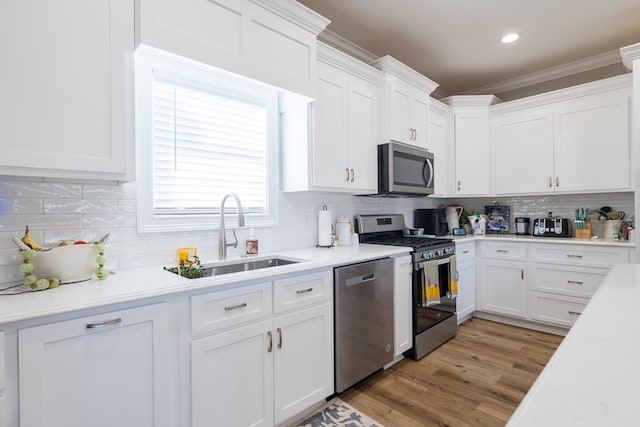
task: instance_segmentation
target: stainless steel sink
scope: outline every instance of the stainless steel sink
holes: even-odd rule
[[[214,276],[232,273],[268,268],[292,264],[299,262],[299,261],[275,257],[271,258],[258,260],[248,260],[236,263],[221,265],[204,265],[204,277]]]

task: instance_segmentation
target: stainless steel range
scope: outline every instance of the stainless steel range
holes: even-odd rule
[[[407,357],[418,360],[457,334],[456,300],[457,296],[457,277],[455,255],[455,246],[452,239],[414,236],[405,236],[404,231],[406,227],[403,214],[390,214],[388,215],[355,215],[355,222],[361,243],[378,244],[411,247],[412,251],[413,270],[412,283],[413,309],[413,347],[403,354]]]

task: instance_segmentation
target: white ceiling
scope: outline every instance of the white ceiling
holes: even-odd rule
[[[297,0],[332,21],[327,29],[377,56],[391,55],[439,84],[439,90],[449,95],[465,93],[483,87],[593,57],[610,62],[621,47],[640,42],[640,0],[342,0]],[[500,42],[501,36],[510,31],[520,32],[520,40],[508,46]]]

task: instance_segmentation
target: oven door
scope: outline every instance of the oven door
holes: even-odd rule
[[[456,311],[456,301],[449,289],[452,279],[455,279],[456,272],[451,270],[451,258],[446,258],[416,263],[414,264],[413,285],[412,294],[413,292],[414,314],[413,318],[414,328],[414,335],[418,335],[426,330],[447,319],[455,315]],[[432,292],[426,292],[431,284]],[[427,294],[434,296],[426,299]],[[434,286],[437,291],[433,294]]]

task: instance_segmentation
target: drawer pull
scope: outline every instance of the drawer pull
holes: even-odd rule
[[[281,328],[277,328],[277,331],[279,335],[279,339],[277,347],[280,349],[282,348],[282,340],[283,342],[282,336],[282,332]]]
[[[308,293],[313,291],[313,288],[311,287],[306,289],[301,290],[297,290],[296,292],[297,294],[301,294]]]
[[[570,284],[584,285],[582,281],[568,280],[566,281]]]
[[[273,348],[273,340],[272,333],[273,332],[269,331],[267,333],[269,341],[269,342],[267,350],[269,353],[272,352]]]
[[[582,255],[578,255],[568,254],[567,255],[568,258],[572,258],[581,259],[582,257]]]
[[[230,306],[224,307],[225,311],[230,311],[247,307],[247,303],[242,303],[234,306]]]
[[[469,250],[466,250],[462,251],[462,254],[468,254],[469,252]]]
[[[117,318],[101,322],[86,324],[86,329],[94,329],[118,324],[122,322],[122,318]]]
[[[574,315],[579,315],[582,313],[580,312],[579,312],[568,310],[568,313]]]
[[[497,249],[496,252],[501,253],[507,253],[510,251],[502,249]]]

